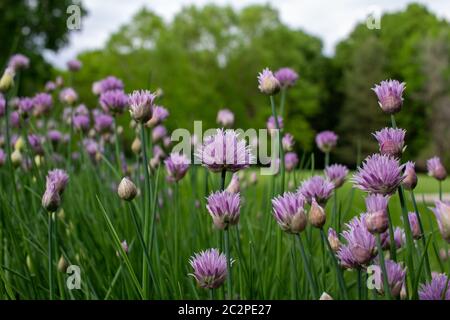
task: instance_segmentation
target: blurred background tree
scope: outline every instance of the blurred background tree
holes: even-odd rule
[[[384,14],[381,19],[381,29],[369,30],[364,19],[337,47],[334,57],[325,57],[320,39],[288,26],[281,21],[277,10],[269,5],[253,5],[237,10],[230,7],[210,4],[202,7],[186,6],[168,23],[149,9],[141,9],[133,18],[110,37],[105,47],[100,50],[86,51],[78,55],[84,66],[75,76],[74,83],[83,101],[90,107],[96,107],[99,103],[91,91],[92,82],[113,74],[124,81],[127,93],[137,89],[162,89],[165,95],[159,102],[169,109],[172,119],[166,124],[171,129],[182,127],[192,130],[193,120],[202,120],[204,128],[215,127],[216,112],[221,108],[230,108],[236,114],[236,128],[263,128],[270,113],[268,98],[258,92],[256,76],[264,67],[274,70],[286,66],[294,69],[301,75],[297,85],[288,91],[285,124],[286,130],[296,136],[298,151],[315,151],[314,136],[318,131],[328,129],[336,131],[340,135],[339,147],[331,160],[354,166],[358,149],[362,158],[377,149],[375,139],[369,134],[390,124],[389,117],[383,115],[378,106],[376,97],[370,88],[384,79],[393,78],[407,83],[403,112],[397,116],[399,125],[407,130],[407,157],[418,161],[418,165],[423,168],[427,157],[437,154],[450,162],[449,144],[450,96],[450,24],[420,5],[412,4],[402,11]],[[4,0],[0,4],[0,11],[6,16],[1,22],[4,27],[0,28],[2,61],[9,56],[13,47],[33,58],[33,70],[23,91],[32,94],[43,85],[38,81],[50,73],[40,55],[44,49],[57,50],[67,42],[64,11],[69,1],[39,1],[33,8],[25,1]],[[22,36],[17,41],[10,30],[18,30]],[[129,118],[125,115],[118,121],[126,127]],[[126,135],[131,140],[133,132],[127,129]]]
[[[0,62],[2,67],[7,63],[10,56],[15,53],[20,53],[24,54],[30,58],[32,62],[26,76],[21,82],[21,88],[19,94],[23,94],[37,91],[43,87],[43,81],[49,78],[51,66],[44,60],[43,55],[44,50],[58,50],[67,44],[69,31],[66,26],[66,22],[68,15],[66,12],[68,6],[76,2],[69,0],[2,0],[0,3],[0,11],[1,15],[0,24]],[[81,13],[86,14],[80,4]]]

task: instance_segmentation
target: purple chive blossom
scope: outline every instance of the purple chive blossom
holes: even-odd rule
[[[34,106],[33,99],[26,97],[22,98],[21,97],[18,101],[18,107],[19,113],[25,117],[28,117],[32,113]]]
[[[57,86],[56,85],[53,81],[47,81],[45,85],[45,91],[47,92],[51,92],[55,90]]]
[[[428,175],[433,177],[438,180],[441,181],[445,180],[447,176],[447,173],[445,168],[442,164],[440,158],[436,156],[428,160],[427,161],[427,165]]]
[[[415,212],[409,212],[408,215],[409,224],[411,229],[413,238],[417,240],[418,239],[420,239],[422,235],[419,223],[418,218]]]
[[[95,128],[97,132],[102,133],[108,132],[112,131],[113,124],[115,119],[111,116],[107,114],[100,113],[95,116],[94,120],[95,124]]]
[[[15,111],[10,113],[10,122],[12,127],[16,128],[20,127],[20,117],[19,112]]]
[[[409,161],[405,164],[404,177],[404,178],[402,182],[402,186],[407,190],[413,190],[417,185],[418,180],[417,175],[415,169],[415,163],[411,161]]]
[[[404,143],[406,132],[406,130],[394,128],[385,128],[379,131],[378,131],[373,134],[379,144],[379,149],[381,154],[388,155],[395,157],[401,157],[404,149]]]
[[[273,215],[276,221],[283,231],[294,234],[302,232],[305,228],[307,223],[307,220],[304,208],[306,201],[302,195],[296,194],[290,192],[286,192],[282,195],[272,199]]]
[[[203,288],[210,289],[215,289],[221,286],[225,282],[227,275],[227,259],[225,255],[221,253],[216,249],[209,249],[193,255],[190,260],[190,264],[193,269],[193,274],[191,274],[196,280],[199,286]]]
[[[74,72],[76,72],[80,70],[82,66],[82,64],[79,60],[73,59],[74,60],[69,60],[67,63],[68,70]]]
[[[276,125],[275,118],[272,116],[270,116],[267,121],[266,126],[267,124],[267,129],[268,129],[270,133],[277,128],[277,123]],[[281,116],[277,116],[279,129],[282,129],[284,126],[283,119]]]
[[[449,244],[450,242],[450,203],[441,201],[439,201],[439,200],[435,202],[435,208],[431,208],[433,211],[435,215],[438,225],[439,229],[444,240],[446,240]]]
[[[54,185],[55,186],[55,190],[61,195],[64,191],[67,185],[69,178],[68,174],[64,170],[60,169],[56,169],[49,171],[47,176],[46,183],[48,189],[50,185]]]
[[[74,89],[70,88],[66,88],[62,90],[61,91],[59,97],[61,102],[66,104],[71,105],[78,99],[78,95]]]
[[[153,106],[155,95],[149,91],[145,90],[135,91],[129,95],[128,100],[130,111],[131,116],[136,122],[141,123],[145,123],[151,119],[154,106]]]
[[[401,265],[391,260],[387,259],[386,258],[385,263],[386,269],[389,287],[392,296],[397,297],[400,295],[403,286],[405,281],[406,271]],[[381,285],[380,293],[384,293],[383,281],[380,281]],[[380,272],[382,272],[381,267],[380,268]],[[381,273],[380,278],[381,280],[382,275]]]
[[[185,175],[189,168],[190,163],[190,159],[183,154],[175,153],[171,153],[168,158],[164,161],[167,174],[168,174],[168,180],[171,182],[177,182],[181,180]]]
[[[163,139],[167,134],[167,130],[164,125],[159,125],[152,129],[152,141],[155,143]]]
[[[85,132],[88,130],[89,130],[90,124],[90,119],[88,115],[82,114],[78,114],[73,117],[73,124],[75,129]]]
[[[363,166],[358,168],[358,172],[353,176],[352,181],[355,187],[366,192],[387,195],[393,194],[403,180],[403,165],[400,165],[398,160],[386,155],[374,154],[374,155],[367,157],[363,164]]]
[[[292,151],[295,144],[295,141],[293,135],[289,134],[291,133],[287,133],[283,136],[282,141],[282,146],[285,152],[286,151]]]
[[[397,249],[402,248],[405,243],[406,238],[405,233],[403,229],[399,227],[396,227],[394,231],[394,239],[395,245]],[[390,237],[389,230],[388,230],[381,234],[381,240],[382,248],[386,250],[390,248]]]
[[[61,132],[57,130],[50,130],[49,132],[48,130],[47,136],[49,140],[49,141],[55,145],[59,143],[63,140],[63,136]]]
[[[277,94],[280,89],[280,83],[270,70],[266,67],[262,72],[258,74],[258,89],[263,93],[269,95]]]
[[[298,79],[298,75],[293,69],[285,67],[286,68],[281,68],[275,72],[274,77],[278,80],[282,88],[290,87],[294,85]]]
[[[33,101],[34,107],[34,111],[36,115],[41,115],[45,114],[49,112],[53,104],[53,99],[51,95],[47,93],[39,93],[34,96]]]
[[[3,117],[5,115],[6,109],[6,99],[5,101],[4,97],[0,92],[0,117]]]
[[[35,154],[42,155],[44,152],[41,139],[40,136],[34,134],[30,134],[29,136],[28,134],[28,141],[31,149]]]
[[[93,160],[95,160],[96,156],[101,153],[103,152],[102,148],[95,140],[91,139],[84,139],[83,142],[83,144],[87,153],[91,158]]]
[[[214,225],[219,229],[227,229],[231,225],[235,225],[239,222],[240,212],[240,193],[230,193],[226,191],[219,191],[211,194],[207,199],[207,203],[206,207],[213,219]]]
[[[6,153],[2,150],[4,149],[0,149],[0,167],[1,167],[5,164],[6,158]]]
[[[27,69],[29,66],[29,62],[30,64],[29,58],[24,55],[20,54],[16,54],[12,56],[11,57],[8,63],[8,67],[12,68],[15,71],[17,71],[21,69]]]
[[[294,152],[289,152],[285,154],[285,168],[287,172],[289,172],[295,169],[297,166],[299,162],[299,160],[297,154]]]
[[[388,228],[388,215],[387,210],[389,198],[388,196],[384,196],[380,194],[371,194],[366,197],[365,201],[367,210],[365,217],[365,223],[367,228],[369,232],[374,233],[384,233]]]
[[[109,76],[104,79],[98,82],[97,83],[97,87],[96,94],[99,94],[114,90],[122,90],[123,92],[124,86],[123,82],[119,79],[113,76]]]
[[[426,284],[422,284],[419,289],[419,300],[450,300],[450,289],[449,280],[448,276],[442,273],[443,274],[436,274],[432,276],[431,282]]]
[[[342,234],[343,238],[346,240],[346,244],[341,246],[337,253],[337,255],[343,267],[352,269],[358,267],[366,265],[374,258],[376,250],[376,242],[375,236],[368,231],[365,225],[365,215],[363,214],[359,217],[354,217],[350,222],[346,224],[347,228]]]
[[[371,89],[377,94],[379,105],[384,112],[390,114],[394,114],[400,111],[403,103],[403,99],[402,95],[406,85],[403,81],[401,84],[398,80],[389,80],[383,81],[378,85]]]
[[[330,198],[333,192],[334,188],[334,184],[328,180],[320,176],[314,176],[311,178],[303,181],[299,189],[299,193],[303,195],[309,204],[311,204],[313,198],[322,206],[324,206],[329,198]]]
[[[332,151],[336,145],[337,143],[338,137],[334,132],[330,131],[324,131],[317,134],[315,139],[317,147],[323,152],[326,153]]]
[[[216,134],[206,137],[203,144],[197,150],[195,154],[196,161],[197,161],[210,170],[214,172],[220,172],[224,170],[235,172],[248,167],[255,161],[254,155],[252,154],[251,147],[247,145],[245,140],[240,138],[240,136],[236,131],[229,129],[217,129]]]
[[[110,90],[102,93],[99,100],[100,104],[104,111],[113,114],[122,114],[126,108],[128,103],[128,97],[123,91],[119,90]]]
[[[324,171],[325,175],[334,185],[335,189],[341,187],[344,183],[349,172],[348,168],[346,166],[338,164],[333,164],[333,165],[326,167]]]
[[[153,113],[151,118],[146,124],[147,126],[152,127],[156,126],[160,124],[165,120],[166,120],[169,115],[169,111],[165,108],[162,106],[154,106],[153,109]]]
[[[87,116],[89,115],[89,111],[87,107],[83,104],[80,104],[75,110],[75,114],[78,115],[87,115]]]
[[[223,127],[232,127],[234,123],[234,114],[228,109],[221,109],[220,111],[219,109],[217,116],[217,120],[216,118],[217,123]]]

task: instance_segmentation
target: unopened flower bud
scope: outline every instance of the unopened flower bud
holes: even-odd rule
[[[137,188],[135,184],[127,177],[124,177],[121,181],[118,187],[117,191],[120,198],[127,201],[131,201],[132,200],[136,197],[137,193]]]
[[[324,291],[319,299],[320,300],[335,300],[327,293],[325,292]]]
[[[140,139],[136,137],[133,141],[131,147],[132,152],[135,154],[139,154],[141,151],[141,144],[142,146]]]
[[[290,232],[296,234],[301,232],[305,230],[307,223],[307,218],[304,212],[303,208],[293,216],[290,227]]]
[[[232,193],[239,193],[240,191],[240,184],[239,177],[238,173],[234,173],[230,182],[227,188],[226,189],[227,192]]]
[[[65,273],[68,267],[68,264],[64,257],[64,256],[61,255],[61,256],[58,262],[57,268],[59,272],[64,273]]]
[[[387,214],[385,210],[379,210],[379,211],[368,213],[366,216],[365,221],[368,231],[374,234],[376,233],[380,233],[380,234],[386,231],[388,227],[388,219]]]
[[[326,221],[326,215],[323,208],[318,204],[314,198],[312,200],[311,208],[309,214],[309,221],[314,227],[318,228],[322,228]]]
[[[44,194],[42,198],[42,206],[49,212],[56,212],[59,207],[61,203],[61,199],[59,194],[56,190],[48,189],[44,192]]]
[[[415,167],[413,162],[409,161],[410,162],[407,162],[405,167],[404,178],[402,182],[402,185],[404,189],[408,190],[412,190],[416,187],[418,180],[417,175],[415,171]]]
[[[21,165],[23,159],[22,156],[21,152],[18,150],[16,150],[12,152],[11,156],[11,160],[14,167],[17,167]]]
[[[26,258],[26,263],[27,267],[30,272],[30,273],[34,273],[34,266],[30,255],[27,255]]]
[[[329,228],[328,233],[328,241],[333,251],[336,252],[340,249],[341,245],[341,243],[337,234],[335,230],[331,228]]]
[[[4,71],[3,75],[0,80],[0,92],[6,92],[14,86],[14,79],[15,73],[13,69],[12,68],[8,68]]]

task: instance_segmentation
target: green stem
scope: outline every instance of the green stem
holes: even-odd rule
[[[224,168],[221,173],[221,185],[220,189],[221,191],[225,190],[226,175],[226,171]]]
[[[333,263],[335,267],[337,278],[341,293],[344,299],[348,300],[348,295],[343,274],[342,268],[341,268],[332,248],[327,238],[323,229],[320,229],[321,235],[327,247],[328,251],[332,258]]]
[[[49,212],[48,215],[48,266],[49,288],[49,298],[50,300],[54,300],[54,276],[53,255],[53,245],[54,247],[53,240],[53,213]]]
[[[233,298],[232,285],[232,280],[231,261],[230,251],[229,236],[229,230],[225,228],[224,233],[224,241],[225,249],[227,260],[227,270],[228,278],[227,284],[228,298],[231,300]]]
[[[284,119],[285,113],[285,107],[286,93],[286,89],[284,86],[281,90],[281,95],[280,110],[280,114]]]
[[[291,253],[291,268],[292,276],[291,274],[292,279],[291,288],[292,292],[291,293],[291,299],[297,299],[298,285],[298,279],[296,262],[295,253],[295,239],[293,236],[292,240]]]
[[[327,168],[329,166],[330,158],[330,154],[329,152],[325,152],[324,168]]]
[[[275,101],[273,96],[270,96],[271,107],[272,109],[272,114],[274,118],[276,128],[278,132],[278,142],[279,154],[281,173],[281,187],[280,194],[284,194],[285,182],[285,170],[284,155],[284,151],[282,147],[282,139],[280,127],[276,110]]]
[[[391,258],[393,261],[397,261],[396,249],[396,244],[394,234],[394,230],[391,216],[390,211],[388,206],[387,210],[388,222],[389,237],[389,241],[390,245],[389,246]]]
[[[361,300],[362,298],[362,279],[361,268],[357,268],[357,278],[358,294],[358,300]]]
[[[117,127],[117,122],[116,124],[117,119],[114,119],[114,125],[115,143],[115,154],[117,167],[117,171],[123,175],[124,174],[122,170],[120,155],[119,138]]]
[[[68,145],[67,150],[67,171],[70,171],[71,169],[72,154],[71,156],[72,149],[73,131],[73,109],[71,105],[70,107],[70,129]]]
[[[442,201],[442,181],[440,181],[438,182],[439,186],[439,200]]]
[[[147,141],[145,132],[145,128],[144,124],[141,124],[141,136],[142,144],[143,162],[145,182],[145,191],[144,196],[148,198],[148,201],[151,201],[152,196],[150,180],[150,176],[148,166],[147,145]],[[150,229],[150,212],[147,212],[147,208],[151,208],[145,201],[146,204],[144,208],[144,240],[147,245],[149,241]],[[145,258],[143,254],[143,275],[142,273],[143,290],[145,299],[148,299],[149,293],[149,287],[148,283],[149,269],[146,265]]]
[[[326,270],[327,266],[326,255],[325,251],[324,238],[322,237],[320,237],[320,246],[322,257],[322,269],[321,267],[322,275],[322,282],[323,292],[327,292],[327,288],[326,283],[327,285],[326,276]],[[322,234],[323,230],[321,229],[319,229],[321,232]]]
[[[313,294],[313,299],[318,299],[319,296],[317,287],[313,279],[310,267],[309,261],[307,258],[303,243],[300,234],[297,234],[297,237],[303,262],[304,267],[311,290]]]
[[[388,278],[385,262],[383,248],[382,250],[380,235],[378,232],[376,235],[377,248],[380,261],[380,263],[383,279],[383,287],[385,295],[387,299],[391,300],[391,295]]]
[[[431,268],[427,250],[426,241],[426,237],[425,232],[421,218],[419,212],[415,197],[414,192],[413,190],[410,190],[410,194],[413,205],[418,222],[420,228],[421,234],[422,244],[424,252],[425,258],[425,266],[427,278],[429,280],[431,280]]]

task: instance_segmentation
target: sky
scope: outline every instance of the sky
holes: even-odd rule
[[[376,16],[383,12],[397,11],[405,8],[409,3],[416,2],[424,4],[432,11],[440,17],[450,20],[450,0],[329,0],[241,0],[84,0],[83,3],[89,13],[82,21],[81,31],[71,32],[69,45],[56,53],[47,51],[45,55],[48,61],[59,67],[63,67],[68,60],[75,58],[77,54],[85,50],[102,48],[111,34],[117,31],[121,25],[128,23],[132,17],[140,8],[145,7],[154,11],[168,22],[184,6],[194,4],[200,6],[210,3],[225,5],[230,5],[237,9],[253,4],[264,4],[269,3],[278,10],[282,21],[291,27],[300,28],[313,35],[320,37],[324,43],[324,54],[332,55],[336,44],[347,36],[358,22],[365,21],[369,14]]]

